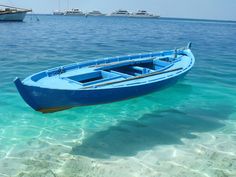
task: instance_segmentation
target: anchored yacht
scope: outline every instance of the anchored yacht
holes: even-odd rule
[[[64,15],[64,12],[60,11],[61,10],[57,10],[53,12],[53,15]]]
[[[73,9],[65,11],[64,15],[69,16],[85,16],[85,13],[84,13],[78,9]]]
[[[112,13],[111,14],[110,16],[123,16],[127,17],[131,14],[126,10],[118,10]]]
[[[64,15],[64,13],[65,12],[61,11],[61,2],[62,1],[58,0],[58,10],[55,10],[53,13],[53,15]]]
[[[92,11],[85,15],[90,16],[105,16],[105,14],[104,14],[99,11],[93,10],[95,11]]]
[[[159,15],[155,15],[151,14],[144,10],[138,10],[140,11],[130,14],[130,17],[134,17],[145,18],[159,18],[160,16]]]

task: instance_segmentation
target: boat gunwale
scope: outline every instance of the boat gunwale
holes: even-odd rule
[[[73,69],[80,69],[85,67],[92,66],[92,64],[92,63],[96,64],[93,66],[96,66],[97,61],[98,62],[105,61],[104,65],[105,63],[106,65],[106,61],[108,61],[112,59],[118,59],[117,61],[121,61],[123,60],[118,60],[126,57],[130,57],[137,56],[136,58],[134,58],[129,60],[133,60],[135,59],[139,56],[150,55],[155,55],[159,54],[164,57],[166,52],[171,53],[168,55],[170,55],[176,51],[174,50],[170,50],[168,51],[153,52],[147,53],[142,53],[136,54],[124,55],[112,57],[103,58],[99,59],[92,59],[88,61],[84,61],[68,64],[60,66],[55,67],[38,72],[28,76],[22,81],[25,81],[36,75],[40,74],[44,72],[48,72],[60,69],[66,69],[66,67],[78,66]],[[149,57],[154,57],[152,56],[146,56],[146,58]],[[80,65],[86,65],[81,67],[80,66]],[[128,58],[126,59],[122,59],[124,60],[128,60]],[[113,62],[109,62],[107,63],[111,63]],[[90,63],[91,65],[89,65]],[[72,68],[71,70],[73,70]]]
[[[93,60],[74,63],[60,66],[61,67],[56,67],[46,70],[44,70],[29,76],[23,80],[23,84],[27,86],[36,87],[44,89],[59,90],[76,90],[74,89],[68,89],[62,88],[64,89],[57,88],[53,88],[43,87],[35,85],[30,85],[26,83],[29,78],[32,82],[36,82],[31,79],[31,78],[36,75],[45,73],[47,74],[46,78],[51,76],[48,76],[48,72],[51,72],[56,71],[60,69],[65,69],[71,67],[73,67],[73,69],[69,69],[68,71],[84,68],[91,66],[92,66],[93,62],[95,64],[99,62],[105,62],[102,64],[106,64],[106,62],[111,63],[119,61],[126,61],[131,60],[131,61],[142,57],[143,56],[147,56],[142,58],[158,57],[163,57],[171,55],[176,53],[180,55],[187,55],[187,57],[191,58],[191,62],[190,63],[187,67],[182,70],[177,72],[178,73],[172,74],[169,78],[168,76],[157,79],[153,79],[148,81],[144,81],[138,84],[134,84],[130,85],[129,84],[123,85],[117,85],[114,87],[95,87],[87,88],[85,89],[84,87],[76,89],[77,90],[91,90],[110,89],[126,87],[130,87],[139,85],[143,85],[149,83],[157,82],[174,77],[175,77],[191,69],[194,64],[195,60],[191,50],[187,48],[184,49],[176,50],[170,50],[157,52],[145,53],[136,54],[121,56],[111,57]],[[57,74],[55,75],[59,75],[61,74]]]

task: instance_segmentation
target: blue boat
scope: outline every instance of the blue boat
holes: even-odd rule
[[[78,106],[92,105],[108,103],[133,98],[163,89],[177,82],[177,80],[181,78],[193,67],[195,60],[190,48],[192,43],[189,43],[187,47],[173,50],[142,54],[131,55],[118,57],[108,58],[71,64],[47,70],[31,75],[22,81],[17,77],[14,82],[20,94],[27,104],[31,106],[35,110],[44,113],[56,112]]]

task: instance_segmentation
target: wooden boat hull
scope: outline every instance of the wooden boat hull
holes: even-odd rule
[[[148,94],[157,91],[161,90],[174,84],[181,78],[185,76],[194,64],[195,59],[190,50],[182,51],[184,59],[189,60],[188,67],[184,68],[166,69],[166,71],[157,72],[153,72],[150,74],[146,74],[139,76],[133,76],[130,78],[125,79],[108,81],[104,83],[104,79],[100,79],[101,83],[100,84],[95,81],[90,81],[81,86],[81,88],[77,88],[77,82],[73,80],[72,83],[76,82],[76,86],[73,90],[72,88],[67,89],[64,83],[60,88],[49,88],[42,86],[34,85],[36,81],[32,80],[39,80],[45,77],[47,79],[54,76],[50,74],[55,75],[55,79],[62,79],[65,84],[66,82],[65,80],[72,77],[63,77],[62,78],[63,74],[58,74],[59,69],[55,69],[52,71],[45,71],[31,76],[27,78],[22,82],[19,78],[16,78],[14,82],[20,94],[27,104],[31,106],[35,110],[44,113],[54,112],[63,110],[78,106],[83,106],[101,104],[109,103],[128,99]],[[150,56],[156,56],[168,54],[174,54],[174,51],[169,52],[148,54]],[[93,63],[89,62],[80,64],[79,67],[83,67],[88,64],[89,66],[93,67]],[[96,62],[106,63],[109,59],[104,59],[103,60],[99,60]],[[63,68],[69,70],[75,66],[66,66]],[[110,65],[103,64],[102,67],[108,69]],[[88,83],[93,83],[92,86],[85,85]],[[147,56],[146,54],[140,55],[137,57]],[[124,62],[118,62],[119,65],[126,63]],[[138,56],[130,56],[130,58],[134,58]],[[79,78],[84,77],[84,75],[79,76]],[[117,63],[115,62],[111,62],[112,64]],[[142,60],[136,60],[140,62]],[[64,75],[66,75],[66,71]]]

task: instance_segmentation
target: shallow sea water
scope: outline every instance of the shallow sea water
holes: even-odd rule
[[[0,23],[0,74],[1,78],[0,87],[0,176],[34,177],[43,176],[72,177],[76,176],[127,177],[140,176],[157,177],[179,176],[230,177],[236,176],[236,53],[236,23],[230,22],[197,21],[185,20],[163,19],[142,19],[99,17],[77,17],[39,16],[40,22],[35,21],[35,17],[27,16],[25,23]],[[125,101],[102,105],[74,108],[69,110],[51,114],[42,114],[34,111],[26,105],[17,92],[12,81],[16,76],[23,78],[33,73],[49,68],[81,61],[113,56],[153,51],[166,50],[184,46],[190,41],[193,43],[193,52],[196,58],[196,64],[186,77],[175,85],[165,90],[141,97]]]

